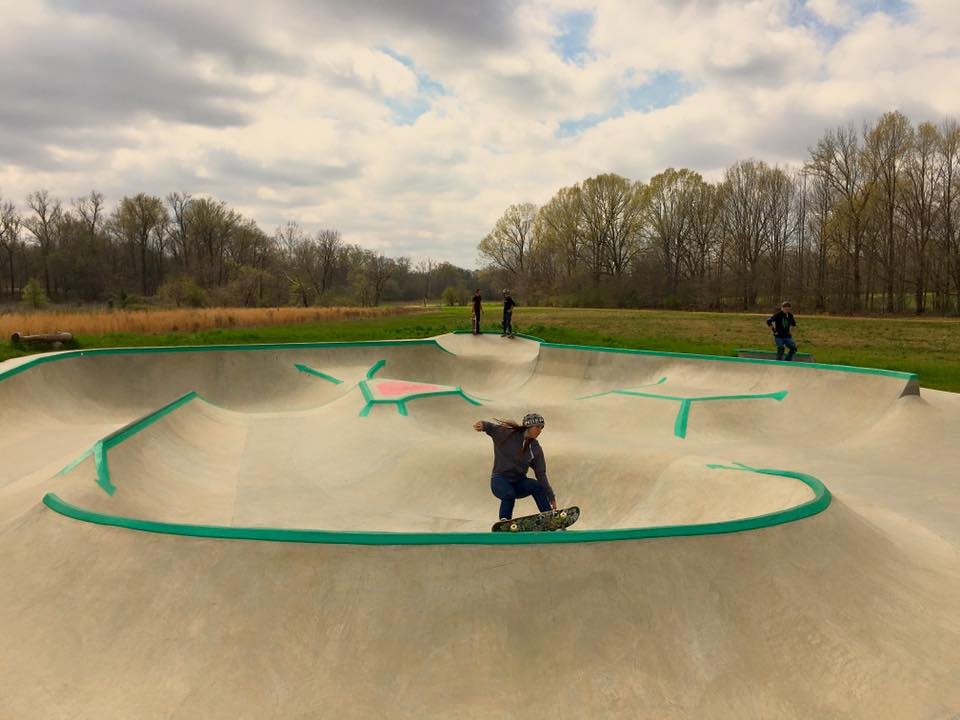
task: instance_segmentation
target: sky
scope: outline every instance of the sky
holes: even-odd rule
[[[782,165],[799,164],[825,129],[872,120],[898,108],[916,122],[960,118],[960,17],[956,0],[412,0],[291,0],[211,2],[204,0],[0,0],[0,197],[24,207],[27,194],[42,187],[66,203],[96,189],[112,208],[123,195],[181,192],[223,200],[271,233],[285,221],[298,221],[306,230],[339,229],[345,241],[417,262],[429,258],[477,268],[477,245],[511,203],[545,203],[561,188],[607,171],[644,181],[668,167],[689,167],[717,180],[728,165],[751,157]]]

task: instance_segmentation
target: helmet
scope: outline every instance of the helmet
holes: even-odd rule
[[[544,427],[544,418],[540,415],[536,413],[527,413],[523,419],[523,426],[528,428],[535,426]]]

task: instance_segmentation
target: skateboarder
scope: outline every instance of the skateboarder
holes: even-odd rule
[[[472,314],[473,314],[472,320],[473,334],[477,335],[481,334],[480,326],[482,307],[482,298],[480,289],[477,288],[472,298],[473,308]]]
[[[791,327],[796,327],[796,321],[791,311],[792,307],[790,301],[781,303],[780,310],[766,320],[767,326],[772,328],[777,348],[777,360],[792,361],[798,349],[796,344],[791,335]],[[785,348],[789,348],[788,355],[784,358]]]
[[[556,509],[556,497],[547,477],[544,453],[537,439],[544,427],[544,418],[534,412],[524,416],[522,423],[499,419],[495,422],[477,421],[473,426],[477,432],[486,432],[494,441],[494,463],[491,476],[491,489],[494,495],[501,500],[500,520],[511,520],[516,499],[532,495],[540,512]],[[536,480],[526,476],[530,466],[534,471]]]
[[[504,289],[503,294],[504,300],[502,326],[503,330],[501,337],[513,337],[512,318],[512,310],[516,305],[508,289]]]

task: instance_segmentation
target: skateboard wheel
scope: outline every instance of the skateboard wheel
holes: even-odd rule
[[[514,523],[510,525],[510,529],[512,532],[516,532],[518,529],[518,525],[515,523]]]
[[[566,519],[567,515],[566,511],[561,511],[560,515],[558,516],[562,519]]]

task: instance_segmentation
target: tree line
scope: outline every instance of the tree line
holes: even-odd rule
[[[748,310],[769,307],[788,297],[798,306],[823,312],[960,313],[960,239],[957,220],[960,191],[960,129],[955,119],[915,125],[901,112],[889,112],[858,129],[851,125],[826,131],[812,147],[802,167],[776,167],[754,158],[733,163],[716,183],[691,170],[668,168],[645,183],[606,173],[561,189],[541,208],[531,203],[511,204],[478,246],[482,258],[501,283],[522,289],[532,301],[553,304]]]
[[[138,306],[150,299],[177,306],[377,305],[386,300],[414,301],[443,296],[448,303],[464,304],[479,280],[476,273],[445,262],[426,260],[413,265],[407,257],[392,258],[344,241],[339,231],[327,228],[311,234],[295,222],[287,222],[269,234],[222,201],[175,192],[163,198],[143,193],[124,197],[111,209],[96,190],[67,204],[43,189],[28,194],[24,208],[0,196],[0,295],[19,300],[29,286],[34,303],[38,293],[54,301],[100,302],[122,307]]]

